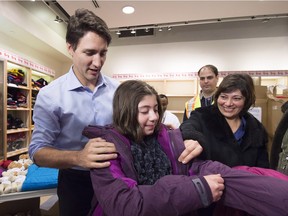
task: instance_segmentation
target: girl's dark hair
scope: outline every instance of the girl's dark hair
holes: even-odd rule
[[[241,94],[245,97],[245,101],[244,106],[242,110],[239,114],[241,116],[247,112],[250,108],[250,107],[255,105],[256,96],[255,95],[255,89],[254,85],[253,80],[248,74],[231,74],[226,76],[220,84],[214,96],[215,98],[216,103],[215,103],[217,106],[217,101],[221,93],[229,93],[236,90],[240,90]]]
[[[138,122],[138,105],[145,96],[150,95],[155,95],[157,100],[158,107],[159,119],[157,123],[155,131],[158,132],[161,122],[163,113],[161,105],[160,98],[156,90],[151,86],[145,82],[138,80],[129,80],[120,84],[120,85],[115,92],[113,102],[113,124],[116,129],[122,134],[128,137],[134,141],[138,142],[142,140],[144,135],[140,126]]]
[[[86,9],[78,9],[74,12],[76,13],[70,17],[69,22],[67,27],[66,38],[66,42],[72,45],[73,49],[76,50],[78,44],[80,39],[88,32],[93,32],[97,34],[101,37],[106,40],[107,44],[109,45],[111,41],[111,35],[107,25],[104,20],[94,14],[93,12]]]

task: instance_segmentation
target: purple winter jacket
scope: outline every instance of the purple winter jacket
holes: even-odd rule
[[[252,215],[259,216],[288,216],[288,181],[281,180],[273,177],[261,176],[250,173],[246,171],[233,169],[218,162],[208,161],[201,161],[195,160],[187,166],[179,163],[177,159],[184,149],[183,140],[179,129],[173,130],[168,130],[163,126],[158,134],[158,141],[171,162],[173,175],[168,175],[161,178],[153,185],[137,185],[137,174],[134,168],[130,145],[130,141],[125,137],[120,134],[110,126],[89,126],[84,129],[83,134],[89,138],[102,137],[107,141],[115,144],[118,154],[117,159],[111,161],[111,166],[107,168],[91,170],[91,178],[95,196],[92,204],[93,208],[91,212],[93,216],[102,216],[106,215],[111,216],[156,216],[197,215],[196,210],[206,206],[212,202],[212,195],[210,190],[206,181],[202,176],[220,173],[225,181],[225,191],[219,203],[229,207],[245,211]]]

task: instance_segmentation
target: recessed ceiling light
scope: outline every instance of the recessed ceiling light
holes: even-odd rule
[[[122,12],[126,14],[130,14],[134,13],[135,10],[134,7],[130,6],[126,6],[122,8]]]
[[[54,21],[54,22],[59,23],[63,22],[63,20],[58,16],[57,15]]]

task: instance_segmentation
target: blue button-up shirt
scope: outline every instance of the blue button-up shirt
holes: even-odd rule
[[[41,89],[38,94],[34,108],[33,121],[34,119],[34,129],[31,142],[29,146],[29,154],[32,159],[36,151],[44,147],[50,147],[62,150],[81,150],[88,141],[88,139],[82,135],[82,130],[89,125],[104,125],[112,123],[112,104],[114,93],[119,84],[118,82],[108,77],[101,74],[96,87],[93,92],[88,88],[81,84],[75,75],[71,67],[68,73],[60,77]]]

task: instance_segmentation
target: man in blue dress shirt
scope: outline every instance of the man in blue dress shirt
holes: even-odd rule
[[[90,209],[90,203],[93,196],[93,191],[89,173],[89,169],[106,167],[110,165],[109,160],[117,157],[114,144],[105,141],[99,138],[89,140],[82,135],[82,131],[86,125],[104,125],[112,123],[112,101],[114,92],[118,86],[118,82],[108,77],[101,73],[101,69],[106,59],[106,55],[111,38],[108,28],[105,22],[90,11],[85,9],[78,9],[70,19],[67,29],[66,39],[68,51],[72,57],[73,63],[68,73],[55,80],[45,87],[40,90],[34,108],[34,113],[33,118],[35,127],[33,132],[31,144],[29,146],[29,155],[37,165],[59,169],[58,184],[58,192],[60,215],[75,216],[87,215]]]

